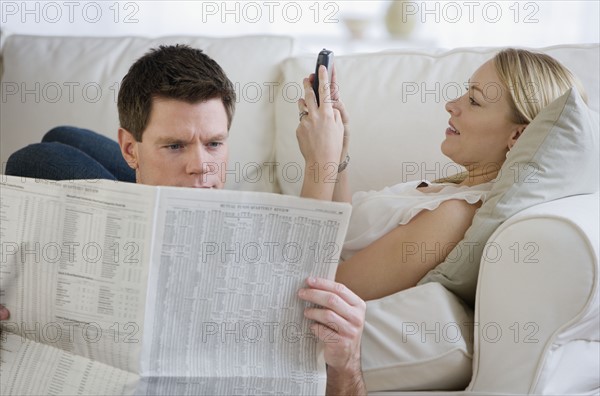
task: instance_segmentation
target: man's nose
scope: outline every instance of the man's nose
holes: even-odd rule
[[[186,168],[188,174],[201,174],[206,171],[204,162],[206,159],[206,154],[202,146],[192,146],[188,152]]]

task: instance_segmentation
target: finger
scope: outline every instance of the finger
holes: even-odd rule
[[[348,321],[333,311],[332,310],[317,308],[306,308],[304,312],[304,316],[308,319],[312,320],[329,328],[339,333],[343,334],[347,333],[346,328],[351,326]]]
[[[323,290],[332,292],[336,294],[351,305],[354,306],[360,306],[364,305],[364,301],[344,285],[331,280],[315,277],[310,277],[306,279],[306,282],[311,288]]]
[[[328,109],[332,108],[332,102],[331,93],[327,94],[330,86],[329,78],[327,68],[321,64],[318,71],[319,75],[319,84],[320,104],[322,108]]]
[[[341,341],[341,337],[335,330],[323,325],[318,323],[315,323],[310,326],[310,330],[313,334],[320,342],[325,343],[338,343]]]
[[[342,123],[343,125],[343,119],[340,112],[337,108],[334,107],[333,110],[334,114],[334,118],[337,124],[338,121]]]
[[[315,323],[310,326],[311,331],[322,343],[336,343],[340,342],[341,338],[337,331],[327,326],[323,325],[319,323]]]
[[[304,300],[310,302],[326,309],[318,308],[307,308],[307,312],[311,311],[311,315],[317,315],[312,319],[325,323],[325,321],[333,321],[337,318],[343,318],[344,321],[349,321],[350,323],[359,324],[362,322],[362,310],[359,309],[350,305],[342,298],[333,292],[315,289],[301,289],[299,292],[299,297]]]
[[[0,305],[0,320],[6,320],[9,318],[10,314],[8,310],[2,305]]]
[[[302,98],[300,98],[297,103],[299,112],[305,111],[307,110],[306,101]]]
[[[307,77],[303,80],[303,84],[305,93],[305,102],[306,108],[309,113],[318,111],[318,106],[316,100],[316,96],[313,90],[312,85],[309,81]]]
[[[331,66],[332,68],[332,75],[331,82],[332,84],[337,82],[337,77],[336,73],[335,62],[333,62]]]
[[[353,338],[359,336],[362,331],[363,325],[363,321],[359,320],[355,322],[347,320],[330,310],[315,308],[306,308],[304,314],[307,319],[313,320],[316,323],[324,326],[343,336]]]
[[[349,123],[349,117],[347,112],[345,109],[344,103],[340,100],[339,99],[333,104],[333,108],[338,110],[340,113],[342,120],[344,124],[345,125]]]
[[[331,67],[332,67],[332,76],[330,84],[330,88],[331,96],[332,101],[337,102],[339,99],[339,88],[337,82],[335,63],[333,63]]]

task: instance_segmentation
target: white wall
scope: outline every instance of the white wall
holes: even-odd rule
[[[405,18],[416,18],[417,25],[410,39],[390,41],[382,17],[392,1],[328,1],[324,0],[270,1],[44,1],[1,1],[0,18],[3,35],[14,33],[53,35],[137,35],[155,36],[183,34],[226,36],[246,34],[290,34],[307,43],[307,47],[331,45],[346,45],[349,34],[343,21],[347,17],[369,18],[372,22],[363,41],[351,41],[352,46],[346,48],[376,50],[397,46],[434,46],[450,48],[462,46],[499,46],[516,45],[536,47],[567,43],[600,42],[599,2],[595,0],[587,1],[406,1],[403,9]]]

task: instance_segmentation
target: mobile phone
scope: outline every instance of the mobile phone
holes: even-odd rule
[[[333,56],[334,54],[331,50],[323,49],[318,55],[315,71],[315,77],[313,83],[313,90],[316,96],[317,104],[320,105],[319,92],[319,85],[318,70],[320,65],[324,65],[328,70],[329,82],[331,82],[332,74],[332,70],[331,66],[333,62]]]

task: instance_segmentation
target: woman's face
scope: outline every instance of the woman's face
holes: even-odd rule
[[[441,146],[442,152],[455,162],[464,166],[469,170],[480,168],[485,173],[499,170],[506,157],[506,153],[526,126],[511,122],[511,114],[507,89],[501,83],[492,60],[482,65],[472,76],[466,93],[457,99],[446,104],[446,109],[450,115],[449,126],[446,131],[446,137]]]

